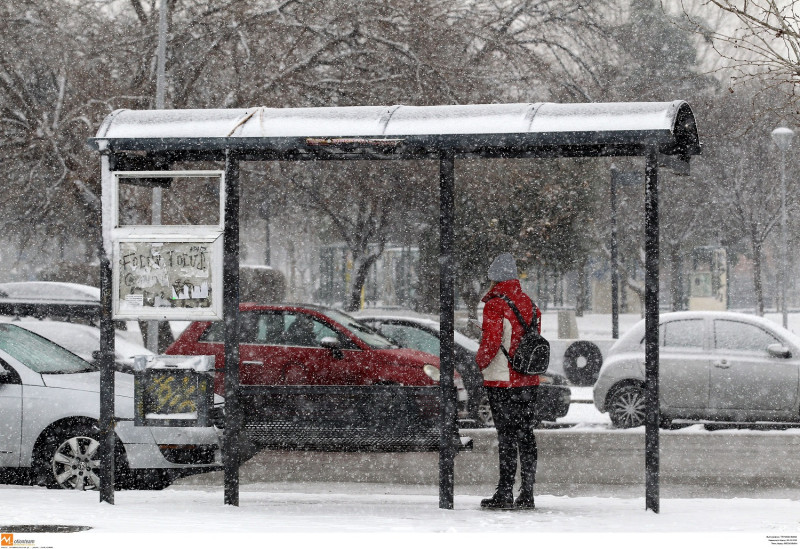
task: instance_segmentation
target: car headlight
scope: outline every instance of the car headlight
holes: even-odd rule
[[[423,369],[424,373],[435,382],[439,382],[440,378],[440,370],[434,366],[430,364],[424,364]]]
[[[553,377],[545,375],[539,375],[539,380],[540,384],[555,384],[555,381]]]

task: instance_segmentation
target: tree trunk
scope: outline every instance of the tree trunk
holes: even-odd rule
[[[753,236],[752,244],[753,248],[753,275],[754,289],[756,297],[756,314],[759,316],[764,316],[764,300],[762,279],[761,244],[755,236]]]
[[[439,242],[438,231],[428,230],[422,232],[419,242],[419,250],[420,256],[418,271],[417,303],[415,308],[420,312],[434,314],[439,314],[440,310],[439,251]]]
[[[588,305],[588,279],[586,271],[586,258],[584,257],[580,263],[577,274],[577,284],[578,288],[576,300],[576,306],[575,311],[577,317],[582,317]]]
[[[470,337],[479,339],[481,334],[481,330],[479,326],[477,312],[481,297],[480,293],[476,289],[477,284],[473,281],[459,285],[459,295],[464,302],[467,309],[468,319],[467,325],[465,329],[465,335]]]
[[[365,256],[360,255],[354,256],[354,273],[351,284],[348,301],[345,305],[345,310],[351,312],[359,310],[361,305],[361,297],[362,289],[365,283],[369,270],[378,258],[380,254],[369,254]]]
[[[669,248],[670,263],[671,268],[670,275],[670,285],[671,307],[671,311],[681,311],[686,309],[684,286],[683,281],[684,281],[683,264],[681,252],[679,245],[671,245]]]

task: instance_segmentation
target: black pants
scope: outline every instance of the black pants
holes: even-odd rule
[[[535,478],[538,454],[534,429],[537,422],[536,411],[536,403],[538,395],[538,386],[516,388],[506,388],[486,387],[498,439],[500,479],[498,485],[498,491],[510,492],[513,487],[517,466],[517,458],[519,455],[522,491],[532,491]]]

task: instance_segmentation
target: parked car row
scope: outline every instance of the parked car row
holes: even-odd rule
[[[63,322],[18,319],[0,323],[0,413],[5,427],[0,435],[0,479],[13,476],[52,487],[93,490],[99,484],[99,371],[94,363],[99,347],[99,330],[92,326]],[[242,385],[284,386],[378,386],[433,387],[439,380],[440,325],[436,320],[405,316],[363,314],[356,319],[333,309],[315,306],[242,304],[240,308],[240,381]],[[702,421],[710,427],[728,423],[800,423],[800,338],[770,321],[751,315],[722,312],[662,313],[659,328],[659,408],[663,427],[677,420]],[[216,428],[140,427],[133,425],[133,376],[129,373],[134,356],[153,354],[145,348],[116,337],[116,433],[119,442],[115,454],[118,487],[162,488],[178,477],[220,468],[220,432]],[[608,351],[593,389],[594,404],[619,429],[644,425],[645,413],[644,320],[631,329]],[[475,358],[479,343],[456,331],[454,341],[461,426],[492,426],[493,422]],[[215,392],[224,393],[224,323],[193,321],[166,352],[176,355],[214,355],[216,365]],[[571,392],[567,379],[550,372],[542,377],[539,419],[552,422],[569,413]],[[439,411],[430,407],[427,411],[433,418]]]

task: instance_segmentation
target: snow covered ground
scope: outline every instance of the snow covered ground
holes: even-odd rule
[[[796,545],[800,524],[800,501],[786,499],[662,499],[660,514],[645,510],[644,498],[562,497],[544,495],[536,497],[536,511],[488,511],[479,509],[480,495],[456,495],[454,510],[439,509],[437,487],[349,484],[243,485],[238,507],[224,505],[221,487],[173,487],[161,492],[117,492],[114,505],[100,504],[96,492],[73,493],[30,487],[0,487],[3,504],[0,514],[0,533],[13,532],[16,539],[32,539],[34,547],[193,547],[268,547],[287,542],[294,547],[360,546],[446,546],[482,547],[498,541],[497,534],[504,534],[503,541],[541,546],[556,543],[561,547],[621,547],[646,545],[650,547],[769,547],[778,536]],[[74,533],[25,533],[23,525],[58,525],[89,526],[90,530]]]

